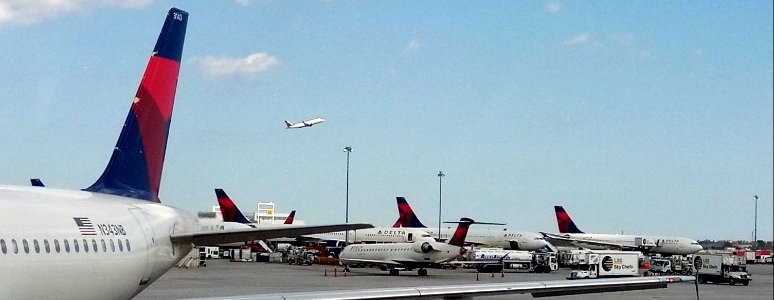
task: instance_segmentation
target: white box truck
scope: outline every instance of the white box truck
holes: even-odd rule
[[[693,266],[694,273],[698,267],[698,281],[701,283],[713,282],[714,283],[729,283],[731,286],[741,282],[746,287],[752,279],[746,270],[746,257],[742,257],[728,254],[698,254],[693,257],[694,261]]]
[[[627,251],[612,251],[610,252],[601,252],[587,253],[586,258],[584,263],[578,263],[578,270],[573,270],[567,278],[568,279],[596,278],[601,277],[615,277],[638,276],[639,258],[639,252]]]

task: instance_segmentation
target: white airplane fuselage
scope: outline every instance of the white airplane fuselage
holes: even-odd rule
[[[413,243],[368,244],[355,244],[345,247],[339,255],[339,259],[343,264],[358,263],[365,261],[391,261],[400,262],[407,267],[418,267],[450,261],[460,255],[463,249],[462,247],[452,245],[428,240],[419,240]],[[428,243],[433,246],[433,250],[426,253],[417,250],[422,243]]]
[[[658,253],[672,255],[684,255],[696,253],[704,248],[695,240],[683,237],[667,236],[652,236],[630,235],[608,234],[572,233],[559,234],[559,235],[571,238],[578,244],[580,244],[587,248],[596,250],[608,248],[592,242],[598,242],[621,245],[622,248],[629,248],[639,250],[645,252]],[[650,246],[642,246],[635,243],[638,239],[642,241],[646,244],[650,244]],[[584,239],[591,243],[583,243]]]
[[[191,250],[191,245],[173,245],[168,236],[175,232],[194,231],[198,226],[194,217],[186,212],[166,205],[128,198],[82,191],[73,191],[33,187],[0,186],[0,207],[4,207],[0,221],[0,241],[4,246],[0,255],[0,299],[125,299],[134,296],[163,274]]]
[[[520,231],[499,230],[485,229],[479,229],[471,228],[468,232],[465,242],[483,245],[487,245],[508,250],[518,250],[535,251],[547,247],[553,249],[552,245],[544,239],[542,235],[536,233]],[[446,240],[450,239],[456,229],[448,228],[441,228],[441,239]],[[433,237],[438,237],[438,228],[428,228],[421,228],[426,231]]]

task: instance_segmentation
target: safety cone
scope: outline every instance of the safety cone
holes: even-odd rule
[[[504,276],[504,271],[501,271],[501,278],[505,277]]]
[[[495,277],[494,272],[494,270],[491,275],[492,279],[493,278]]]
[[[337,277],[337,268],[334,268],[334,277]]]
[[[348,273],[345,269],[344,272],[344,277],[348,277],[348,275],[349,271]]]

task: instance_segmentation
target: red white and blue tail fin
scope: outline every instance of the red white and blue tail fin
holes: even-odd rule
[[[564,210],[562,206],[555,206],[555,212],[558,225],[560,233],[585,233],[579,229],[575,224],[568,213]]]
[[[224,222],[233,222],[245,224],[252,224],[225,192],[223,189],[215,189],[216,196],[217,198]]]
[[[99,179],[85,190],[134,198],[156,202],[160,202],[158,196],[169,129],[173,108],[188,17],[188,13],[173,7],[168,13],[128,115],[108,165]]]
[[[32,186],[41,187],[45,187],[45,186],[41,179],[35,178],[31,179],[30,180]]]
[[[285,221],[284,224],[293,224],[294,220],[294,217],[296,212],[294,209],[288,216]]]
[[[411,207],[407,202],[404,197],[396,197],[397,201],[399,216],[398,220],[394,223],[393,227],[399,227],[422,228],[427,228],[418,218]]]
[[[295,124],[287,120],[285,120],[286,128],[289,128]]]

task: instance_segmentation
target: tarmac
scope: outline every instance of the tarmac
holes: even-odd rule
[[[339,267],[324,265],[301,266],[275,263],[233,262],[223,259],[207,260],[207,267],[191,268],[173,268],[134,298],[137,299],[177,299],[238,296],[261,294],[377,288],[486,283],[562,280],[571,272],[567,269],[561,269],[547,274],[541,273],[510,272],[500,273],[478,273],[473,269],[446,270],[442,269],[428,269],[429,276],[418,277],[415,271],[402,271],[399,276],[391,276],[376,268],[353,268],[349,274],[344,274]],[[774,299],[774,265],[749,265],[748,270],[753,280],[749,286],[720,284],[698,284],[698,299]],[[665,289],[558,296],[553,299],[587,299],[592,300],[615,299],[697,299],[696,287],[694,283],[680,283],[671,285]],[[497,296],[477,297],[474,299],[534,299],[528,294],[518,294],[511,296]]]

